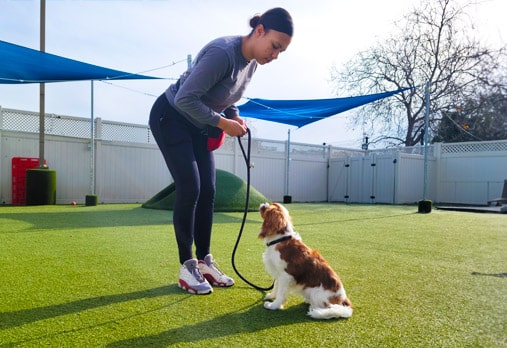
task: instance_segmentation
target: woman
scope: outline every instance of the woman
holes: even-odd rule
[[[210,243],[214,209],[215,187],[215,165],[213,152],[208,147],[208,131],[219,130],[233,137],[246,135],[247,127],[234,104],[239,101],[258,65],[266,64],[277,58],[290,44],[293,31],[292,19],[289,13],[281,8],[274,8],[254,17],[250,20],[251,32],[246,36],[235,36],[218,38],[207,44],[198,54],[191,68],[187,71],[157,99],[152,108],[149,122],[151,130],[174,180],[176,194],[173,213],[173,221],[179,253],[180,269],[178,286],[190,292],[197,294],[208,294],[213,291],[211,285],[228,287],[234,285],[234,280],[221,272],[217,267],[210,252]],[[192,249],[194,244],[197,259],[193,257]]]

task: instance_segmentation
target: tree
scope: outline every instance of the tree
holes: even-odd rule
[[[352,94],[362,94],[377,93],[407,87],[414,87],[397,95],[365,106],[356,113],[354,120],[357,126],[362,123],[364,127],[369,127],[368,133],[373,143],[394,146],[402,144],[409,147],[418,144],[424,136],[425,96],[425,83],[429,81],[431,94],[429,122],[430,134],[434,132],[445,114],[482,94],[488,94],[491,89],[505,90],[505,54],[505,47],[494,49],[483,47],[472,35],[471,26],[466,25],[466,9],[471,3],[458,6],[455,0],[423,0],[419,8],[413,9],[403,21],[397,22],[395,34],[373,47],[359,53],[341,69],[333,68],[331,75],[337,91],[346,90]]]
[[[491,95],[482,95],[477,99],[470,100],[466,101],[462,108],[451,111],[442,112],[442,119],[438,126],[433,142],[456,142],[479,141],[507,139],[507,95],[498,92]]]

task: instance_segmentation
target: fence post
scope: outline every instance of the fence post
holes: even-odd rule
[[[423,199],[418,202],[418,213],[430,213],[432,204],[431,200],[427,200],[428,172],[428,143],[430,138],[429,135],[429,126],[430,92],[430,82],[428,81],[425,86],[425,113],[424,142],[424,168]]]
[[[441,181],[441,165],[442,147],[442,143],[432,143],[433,151],[433,157],[435,158],[433,170],[434,184],[433,189],[434,187],[434,196],[435,194],[434,201],[438,202],[442,201],[441,196],[443,191]]]
[[[398,197],[398,193],[399,165],[401,158],[401,153],[399,149],[394,153],[393,166],[394,166],[393,171],[393,198],[392,202],[393,204],[397,204],[399,200]]]
[[[292,197],[289,193],[290,187],[289,189],[290,179],[290,170],[291,152],[290,141],[291,143],[290,136],[290,129],[288,129],[288,137],[286,145],[287,152],[286,163],[286,177],[285,190],[285,194],[283,198],[283,202],[286,203],[291,203],[292,201]]]

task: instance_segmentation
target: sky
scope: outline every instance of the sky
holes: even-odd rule
[[[248,22],[253,15],[277,6],[286,8],[292,15],[295,29],[291,45],[276,61],[259,67],[245,94],[246,98],[281,99],[319,99],[351,96],[345,91],[335,91],[331,82],[331,68],[342,66],[359,52],[373,46],[394,30],[394,21],[401,19],[419,0],[356,0],[352,1],[320,0],[241,1],[229,0],[46,0],[46,52],[114,69],[165,78],[161,80],[94,82],[93,107],[94,116],[105,120],[147,125],[149,110],[156,98],[187,68],[187,56],[195,57],[202,46],[216,37],[232,35],[247,35],[250,30]],[[287,140],[289,129],[291,141],[312,144],[328,144],[341,147],[360,148],[363,138],[362,126],[354,127],[350,121],[353,110],[300,128],[252,119],[246,119],[254,137],[272,140]],[[35,49],[40,49],[40,0],[0,0],[0,40]],[[45,109],[47,113],[81,117],[91,117],[91,82],[46,83]],[[496,46],[505,45],[507,40],[507,0],[478,0],[477,4],[470,8],[469,14],[483,43]],[[24,85],[0,85],[0,107],[32,111],[39,111],[39,84]],[[248,101],[242,98],[238,105]]]

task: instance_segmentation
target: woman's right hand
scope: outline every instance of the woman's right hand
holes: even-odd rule
[[[227,135],[235,137],[238,136],[242,136],[246,134],[247,132],[247,127],[234,120],[222,117],[219,122],[217,126],[223,130]]]

